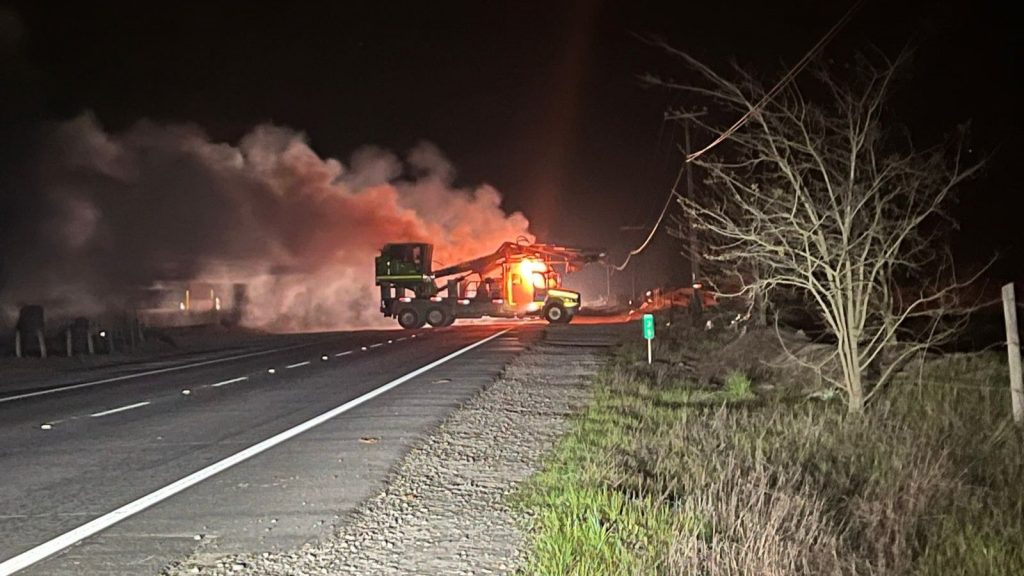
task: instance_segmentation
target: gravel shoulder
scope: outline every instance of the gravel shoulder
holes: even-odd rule
[[[339,527],[331,536],[287,552],[269,552],[217,557],[199,549],[190,557],[163,570],[163,575],[206,574],[314,575],[323,574],[397,575],[412,574],[512,574],[520,566],[525,540],[522,528],[527,522],[507,505],[507,496],[539,467],[544,456],[567,427],[567,419],[589,400],[589,380],[603,364],[607,348],[619,341],[624,324],[549,327],[545,339],[511,363],[498,380],[452,414],[432,433],[413,448],[393,470],[384,489],[341,520]]]

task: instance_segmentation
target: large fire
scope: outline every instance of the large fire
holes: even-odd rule
[[[533,303],[536,290],[540,290],[552,287],[557,284],[557,279],[553,277],[548,266],[544,261],[533,258],[526,258],[510,264],[509,275],[506,285],[506,297],[509,303],[520,305]]]
[[[530,258],[526,258],[514,265],[515,272],[525,278],[530,279],[530,283],[536,288],[542,289],[546,287],[546,279],[544,273],[548,271],[547,265],[542,261]]]

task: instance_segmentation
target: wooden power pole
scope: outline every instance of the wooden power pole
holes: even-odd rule
[[[688,221],[688,248],[691,271],[691,279],[692,295],[689,308],[692,323],[694,327],[702,325],[703,303],[702,293],[701,252],[700,243],[692,223]],[[682,122],[684,130],[684,156],[691,152],[690,129],[690,121],[694,118],[706,115],[706,111],[673,113],[670,117]],[[690,200],[695,198],[691,164],[684,161],[684,169],[686,173],[687,195]]]
[[[1022,367],[1014,287],[1013,282],[1002,286],[1002,295],[1007,341],[1007,346],[1010,376],[1012,413],[1015,424],[1019,426],[1024,426],[1024,378],[1022,378]]]

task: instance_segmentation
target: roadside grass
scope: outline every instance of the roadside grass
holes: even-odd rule
[[[514,501],[530,514],[532,542],[524,572],[543,575],[658,574],[756,575],[811,574],[859,575],[1024,574],[1024,445],[1010,421],[1007,375],[998,354],[956,355],[913,366],[860,417],[848,416],[841,402],[807,398],[807,393],[775,384],[769,394],[741,370],[727,373],[721,385],[699,385],[682,375],[636,361],[646,354],[637,346],[623,346],[596,378],[593,399],[549,457],[545,468],[522,486]],[[664,357],[683,354],[678,350],[661,350]]]

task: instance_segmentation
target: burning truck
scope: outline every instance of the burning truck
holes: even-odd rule
[[[418,328],[428,324],[435,327],[448,326],[461,318],[541,316],[550,323],[569,323],[581,307],[580,293],[561,288],[561,275],[578,269],[586,264],[601,261],[606,255],[598,250],[519,242],[505,242],[494,252],[482,257],[433,270],[433,245],[425,243],[399,243],[386,245],[375,259],[376,285],[380,287],[380,310],[385,317],[394,317],[403,328]]]

